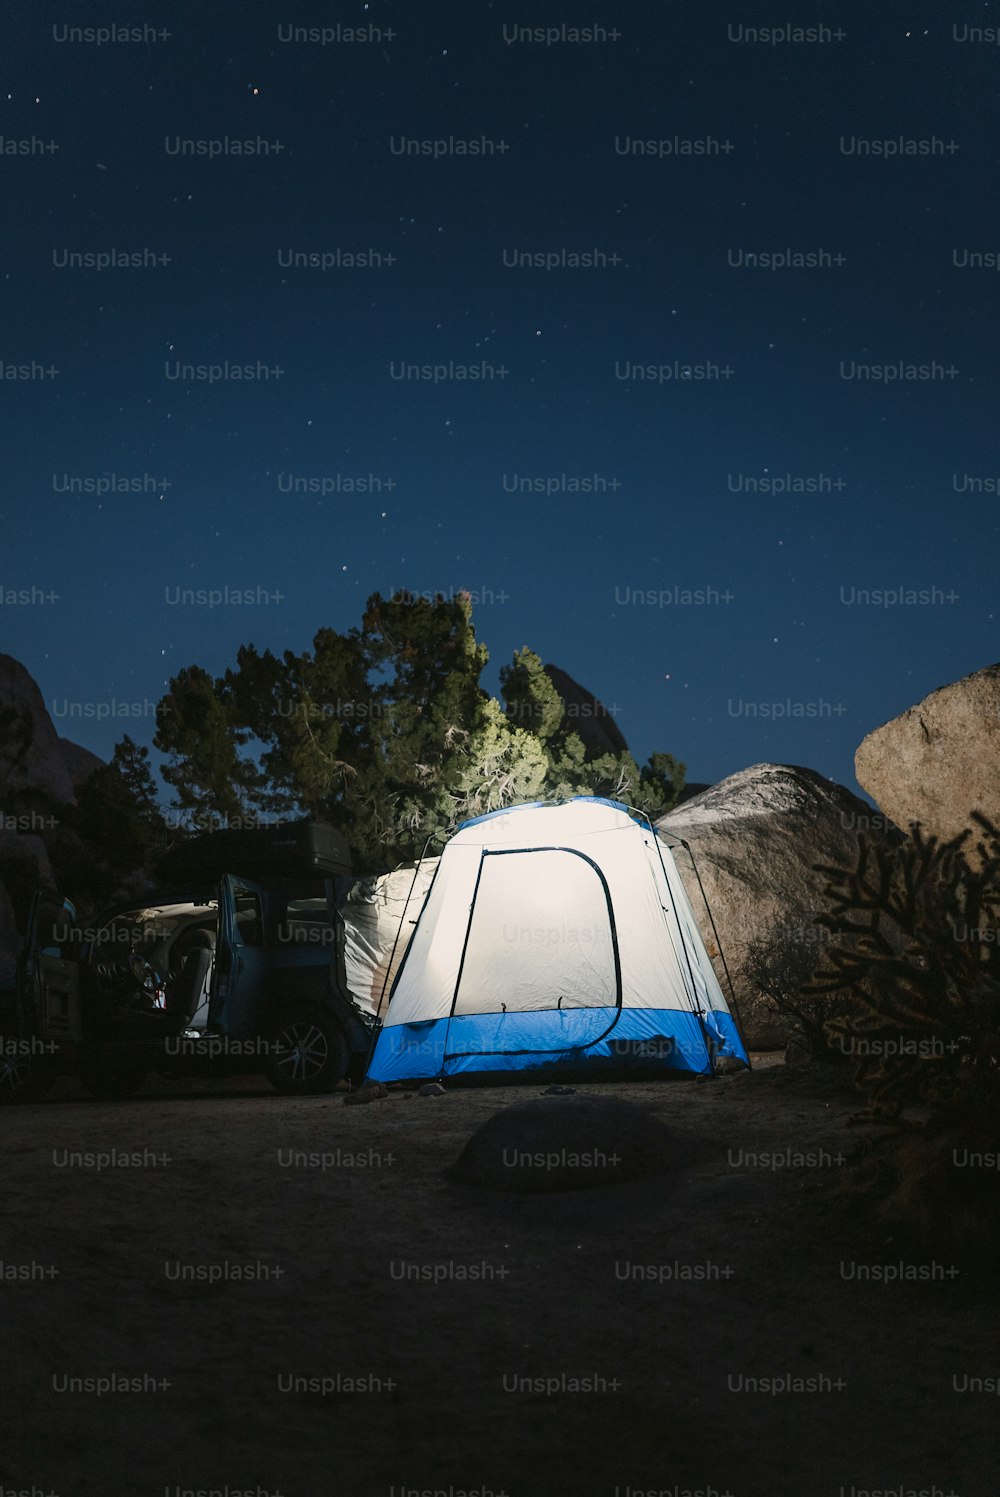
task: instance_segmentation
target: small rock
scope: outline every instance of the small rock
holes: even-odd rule
[[[345,1105],[365,1104],[379,1099],[388,1097],[389,1093],[387,1087],[381,1083],[375,1083],[361,1088],[344,1096]]]
[[[553,1084],[546,1088],[540,1095],[566,1096],[571,1095],[575,1095],[575,1088],[563,1085]]]
[[[423,1097],[427,1097],[444,1095],[446,1089],[439,1082],[430,1082],[421,1086],[418,1090],[417,1095]]]

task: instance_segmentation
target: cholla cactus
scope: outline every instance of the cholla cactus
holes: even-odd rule
[[[829,1022],[828,1031],[855,1060],[857,1078],[869,1097],[869,1118],[897,1121],[906,1105],[923,1104],[939,1122],[959,1122],[966,1132],[992,1131],[1000,1122],[1000,833],[982,814],[971,813],[982,832],[973,862],[965,854],[970,830],[947,842],[922,835],[918,826],[903,845],[887,848],[860,837],[858,863],[853,871],[814,864],[826,876],[830,910],[817,920],[848,943],[826,948],[824,965],[803,991],[817,995],[848,989],[856,1001],[852,1013]]]
[[[764,935],[751,939],[744,948],[742,964],[745,977],[760,994],[767,1006],[788,1025],[789,1042],[785,1058],[841,1062],[846,1058],[843,1049],[833,1042],[828,1021],[842,1016],[854,1008],[853,999],[838,987],[824,988],[822,995],[811,994],[809,985],[820,964],[822,953],[836,938],[812,920],[786,921]]]

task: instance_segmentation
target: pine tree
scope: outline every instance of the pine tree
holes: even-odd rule
[[[154,828],[162,827],[162,818],[158,802],[157,788],[149,761],[150,752],[148,747],[136,744],[129,734],[125,734],[114,750],[110,765],[119,775],[139,819]]]
[[[242,758],[239,752],[251,735],[240,721],[231,683],[214,680],[204,669],[194,666],[183,669],[170,683],[168,692],[157,706],[154,746],[171,757],[162,772],[165,781],[176,790],[178,808],[227,821],[245,816],[264,780],[254,761]]]
[[[515,651],[512,664],[501,668],[500,675],[501,693],[506,713],[513,725],[522,730],[533,734],[544,742],[550,740],[563,723],[564,704],[556,687],[545,671],[540,657],[527,646]]]
[[[182,808],[226,819],[306,814],[330,820],[345,833],[359,866],[384,866],[415,856],[431,833],[444,833],[460,819],[518,801],[594,793],[635,801],[653,816],[669,808],[684,771],[669,755],[655,755],[642,775],[630,754],[609,754],[590,760],[538,655],[525,646],[501,672],[503,708],[479,684],[489,653],[476,638],[469,593],[430,598],[401,591],[388,598],[373,594],[359,627],[342,634],[328,627],[317,632],[311,650],[278,656],[246,645],[239,650],[235,666],[217,680],[195,665],[178,673],[158,708],[156,746],[171,757],[164,774]]]

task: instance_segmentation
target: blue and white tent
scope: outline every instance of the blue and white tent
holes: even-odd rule
[[[720,1055],[748,1062],[744,1046],[708,956],[672,855],[645,819],[612,799],[579,797],[557,804],[518,805],[464,822],[447,842],[395,979],[368,1072],[369,1082],[536,1070],[588,1072],[634,1064],[709,1074]]]

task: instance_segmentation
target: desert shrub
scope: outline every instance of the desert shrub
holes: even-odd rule
[[[826,875],[829,910],[818,921],[849,943],[824,949],[824,965],[803,992],[819,997],[846,988],[855,1000],[850,1011],[827,1024],[853,1059],[856,1079],[868,1101],[858,1118],[897,1125],[873,1152],[868,1173],[887,1210],[924,1242],[948,1243],[957,1251],[960,1237],[984,1238],[971,1227],[986,1215],[997,1222],[996,1173],[980,1167],[1000,1154],[1000,833],[985,817],[972,813],[982,835],[970,851],[971,830],[944,842],[913,829],[912,837],[898,847],[881,847],[862,836],[854,870],[816,865]]]
[[[834,933],[850,937],[849,944],[825,947],[824,964],[805,993],[819,996],[845,988],[856,1000],[850,1012],[830,1022],[829,1029],[843,1036],[876,1117],[896,1119],[908,1104],[924,1105],[938,1115],[996,1115],[1000,1090],[1000,832],[977,813],[985,838],[977,844],[978,857],[971,862],[964,852],[970,831],[944,843],[915,829],[912,838],[897,848],[883,847],[860,837],[858,863],[853,871],[816,865],[827,876],[830,907],[817,921]]]
[[[746,944],[743,961],[745,975],[769,1006],[789,1027],[788,1055],[808,1059],[845,1060],[844,1051],[834,1044],[827,1029],[828,1021],[843,1016],[851,1005],[850,995],[835,989],[811,996],[802,992],[819,967],[824,949],[832,937],[814,922],[786,922]]]

